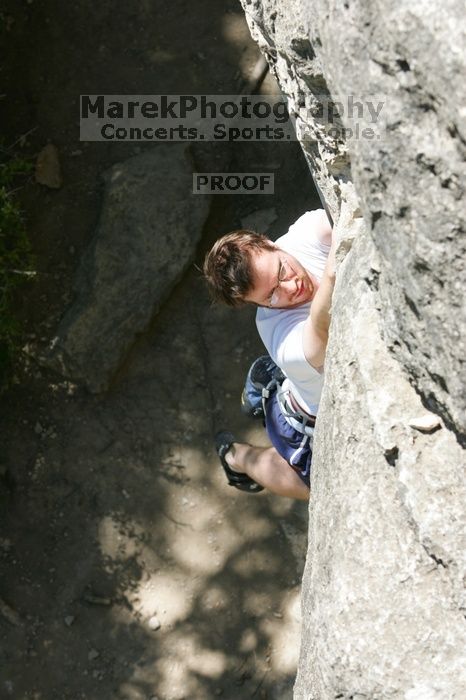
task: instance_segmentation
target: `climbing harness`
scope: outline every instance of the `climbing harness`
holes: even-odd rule
[[[241,408],[245,414],[255,418],[260,418],[265,424],[265,403],[275,390],[277,394],[277,398],[280,409],[287,422],[297,431],[309,437],[312,445],[315,421],[315,417],[308,414],[300,408],[289,390],[281,388],[286,377],[280,369],[269,356],[265,355],[256,359],[249,369],[241,399]]]
[[[312,448],[315,425],[315,417],[311,416],[298,408],[293,407],[293,398],[291,392],[287,389],[282,389],[281,386],[277,388],[277,398],[280,409],[285,419],[294,429],[310,438],[310,444]]]

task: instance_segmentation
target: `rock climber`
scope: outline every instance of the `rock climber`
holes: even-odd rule
[[[259,359],[251,366],[243,398],[247,399],[248,390],[259,385],[263,388],[265,426],[272,446],[265,449],[240,442],[229,432],[222,429],[215,437],[216,449],[230,486],[255,494],[265,488],[276,494],[304,500],[309,498],[313,435],[316,415],[323,383],[323,368],[328,337],[331,301],[335,280],[335,254],[336,242],[329,219],[323,209],[307,211],[289,229],[287,233],[274,242],[264,235],[245,230],[234,231],[217,240],[205,259],[203,272],[213,299],[235,308],[249,303],[257,306],[256,325],[269,355]]]

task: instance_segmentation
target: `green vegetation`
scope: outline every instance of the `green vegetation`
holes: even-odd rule
[[[0,389],[4,389],[7,384],[8,372],[14,359],[17,355],[21,336],[21,328],[14,307],[15,294],[18,287],[35,274],[31,270],[32,258],[30,245],[26,233],[20,209],[15,197],[15,192],[22,180],[32,169],[32,164],[28,161],[14,157],[6,150],[1,147],[0,154]]]

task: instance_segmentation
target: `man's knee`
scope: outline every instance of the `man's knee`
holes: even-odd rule
[[[278,452],[275,447],[266,448],[265,454],[268,458],[275,466],[280,467],[286,467],[291,468],[289,464]]]
[[[310,491],[309,487],[297,473],[295,469],[282,457],[274,447],[267,448],[269,458],[274,467],[281,470],[284,475],[287,479],[293,479],[297,486],[303,486],[303,493]]]

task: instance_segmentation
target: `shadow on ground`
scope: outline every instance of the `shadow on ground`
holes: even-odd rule
[[[10,3],[12,21],[6,48],[16,49],[9,78],[7,134],[12,137],[35,128],[23,143],[31,156],[49,139],[59,146],[64,172],[64,188],[50,193],[31,182],[22,194],[40,273],[35,289],[27,291],[21,308],[29,332],[26,369],[4,399],[1,506],[1,607],[0,697],[42,700],[68,699],[187,700],[291,697],[299,644],[299,584],[304,561],[307,506],[268,495],[247,496],[227,486],[212,447],[212,434],[225,425],[256,444],[268,444],[261,427],[239,415],[239,397],[247,367],[262,350],[255,332],[252,310],[237,312],[211,307],[198,272],[193,265],[149,330],[136,343],[108,394],[93,397],[64,379],[45,372],[34,359],[48,343],[72,295],[73,273],[97,222],[100,203],[99,172],[139,151],[134,144],[80,144],[77,126],[77,102],[79,93],[234,93],[257,58],[239,4],[204,2],[194,10],[186,3],[137,2],[115,10],[113,2],[65,4],[49,1],[17,7]],[[196,264],[201,264],[203,252],[220,233],[239,226],[243,217],[262,208],[275,208],[276,218],[269,232],[276,236],[306,209],[318,204],[310,198],[312,184],[297,144],[243,144],[225,150],[232,172],[272,170],[276,177],[276,195],[259,197],[215,197]]]

